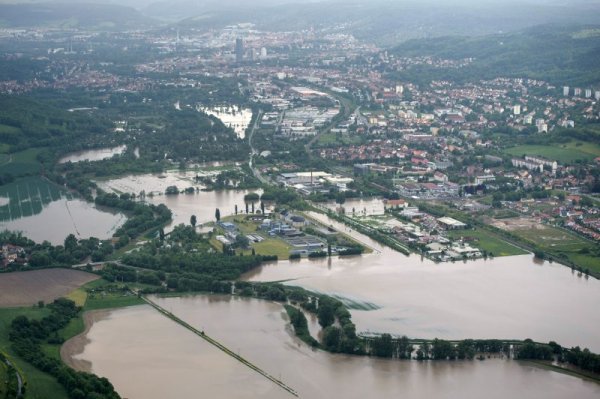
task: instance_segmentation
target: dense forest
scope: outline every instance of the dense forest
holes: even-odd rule
[[[518,32],[475,37],[447,37],[431,39],[423,39],[408,41],[396,47],[392,53],[400,57],[429,56],[445,59],[459,59],[474,58],[473,62],[464,68],[438,68],[428,65],[415,66],[405,70],[391,73],[392,78],[426,84],[433,80],[451,80],[462,82],[501,77],[533,78],[548,81],[557,85],[596,85],[600,83],[600,72],[597,66],[600,62],[600,46],[598,26],[578,27],[568,27],[553,25],[545,25],[531,28]]]
[[[111,122],[99,115],[92,117],[85,113],[75,113],[60,109],[49,103],[37,101],[24,97],[0,95],[0,143],[10,145],[11,153],[31,147],[40,147],[67,146],[72,142],[92,136],[106,134],[112,126]]]

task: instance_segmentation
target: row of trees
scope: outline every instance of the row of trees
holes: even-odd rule
[[[118,195],[113,193],[109,193],[99,192],[95,199],[95,204],[109,207],[127,212],[129,216],[124,225],[119,228],[115,234],[116,236],[134,238],[150,230],[158,230],[165,224],[171,220],[172,214],[170,210],[163,204],[156,205],[137,202],[127,194]]]

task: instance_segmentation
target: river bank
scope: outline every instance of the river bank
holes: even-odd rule
[[[95,323],[106,319],[110,316],[111,310],[103,309],[105,310],[91,310],[86,312],[81,316],[83,319],[85,328],[83,332],[67,340],[60,348],[60,356],[62,361],[70,367],[76,370],[91,373],[92,371],[92,366],[91,362],[76,357],[83,353],[86,346],[91,343],[90,339],[88,337],[88,333]]]
[[[293,335],[283,308],[280,304],[255,299],[221,295],[201,295],[178,297],[154,297],[154,301],[194,327],[207,333],[298,391],[300,397],[330,397],[339,395],[351,398],[367,397],[380,398],[401,394],[416,398],[437,397],[443,391],[447,398],[504,397],[508,396],[561,398],[574,393],[579,397],[594,398],[600,393],[598,384],[512,360],[490,359],[483,361],[414,362],[334,354],[310,348]],[[134,398],[161,398],[168,394],[186,397],[199,389],[215,397],[257,397],[278,398],[292,397],[276,386],[179,325],[147,306],[137,306],[112,310],[109,317],[95,322],[88,333],[89,342],[80,358],[91,362],[96,373],[109,379],[123,396]],[[457,383],[461,388],[459,393],[456,389]]]

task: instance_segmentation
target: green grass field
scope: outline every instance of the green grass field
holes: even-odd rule
[[[566,258],[584,269],[587,268],[600,274],[600,263],[597,245],[590,241],[580,237],[573,233],[559,228],[544,225],[537,229],[517,230],[512,232],[534,243],[544,251],[560,257]]]
[[[551,145],[523,145],[509,148],[504,151],[508,154],[518,157],[525,155],[535,155],[544,157],[550,160],[555,160],[562,164],[575,162],[576,160],[589,161],[600,155],[600,145],[594,143],[578,141],[571,141],[573,142]]]
[[[457,230],[448,232],[448,236],[454,239],[458,239],[461,237],[468,237],[476,239],[471,243],[478,248],[496,256],[509,256],[526,254],[527,252],[503,240],[492,233],[479,229],[476,230]]]
[[[11,348],[11,344],[8,338],[8,331],[10,324],[15,317],[19,315],[24,315],[30,318],[38,319],[48,315],[50,310],[44,308],[8,308],[0,309],[0,350],[8,355],[14,362],[20,370],[24,373],[27,384],[25,399],[67,399],[68,395],[62,386],[50,375],[42,372],[16,356]]]
[[[325,133],[320,136],[316,144],[319,147],[324,147],[332,145],[357,145],[363,143],[363,138],[360,136],[355,134],[351,135],[342,135],[335,133]]]
[[[0,174],[10,174],[16,177],[40,173],[42,166],[37,160],[37,156],[41,150],[39,149],[31,148],[29,149],[11,154],[4,154],[0,163]],[[2,149],[6,149],[4,146]]]
[[[289,253],[292,248],[291,246],[281,239],[277,238],[270,238],[258,243],[252,243],[251,245],[255,250],[256,254],[261,255],[276,255],[281,260],[289,259]]]
[[[0,187],[0,196],[9,200],[9,204],[0,204],[0,221],[7,221],[34,215],[40,213],[45,205],[53,201],[57,201],[66,193],[58,186],[39,177],[28,177]]]

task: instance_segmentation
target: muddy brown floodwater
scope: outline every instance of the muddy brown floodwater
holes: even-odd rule
[[[41,213],[0,223],[0,230],[6,229],[21,232],[27,237],[39,243],[47,241],[54,245],[62,245],[67,235],[73,234],[79,239],[94,237],[101,239],[109,239],[127,219],[123,213],[110,211],[80,199],[73,199],[61,198],[60,200],[52,202],[44,207]]]
[[[158,304],[205,332],[298,391],[301,398],[388,398],[398,396],[413,398],[564,398],[597,398],[600,394],[600,385],[512,360],[490,359],[482,361],[430,362],[388,360],[331,354],[311,349],[292,335],[284,310],[280,304],[253,299],[222,296],[188,296],[176,298],[155,298]],[[89,362],[92,371],[111,380],[120,394],[131,399],[148,399],[172,397],[253,398],[292,398],[286,392],[146,305],[111,311],[93,325],[87,335],[88,342],[81,353],[75,356],[80,361]]]
[[[312,214],[327,224],[331,224],[380,251],[368,255],[315,260],[285,261],[264,265],[246,274],[244,278],[250,281],[279,281],[340,297],[359,305],[351,312],[358,332],[390,332],[416,338],[434,338],[455,339],[478,338],[520,339],[529,338],[544,342],[553,340],[565,346],[583,346],[600,353],[600,312],[596,311],[600,300],[600,280],[580,278],[568,268],[558,264],[535,263],[532,255],[526,255],[453,263],[435,263],[416,255],[407,256],[381,246],[369,238],[348,229],[322,215]],[[361,303],[379,306],[376,310],[359,310]]]

